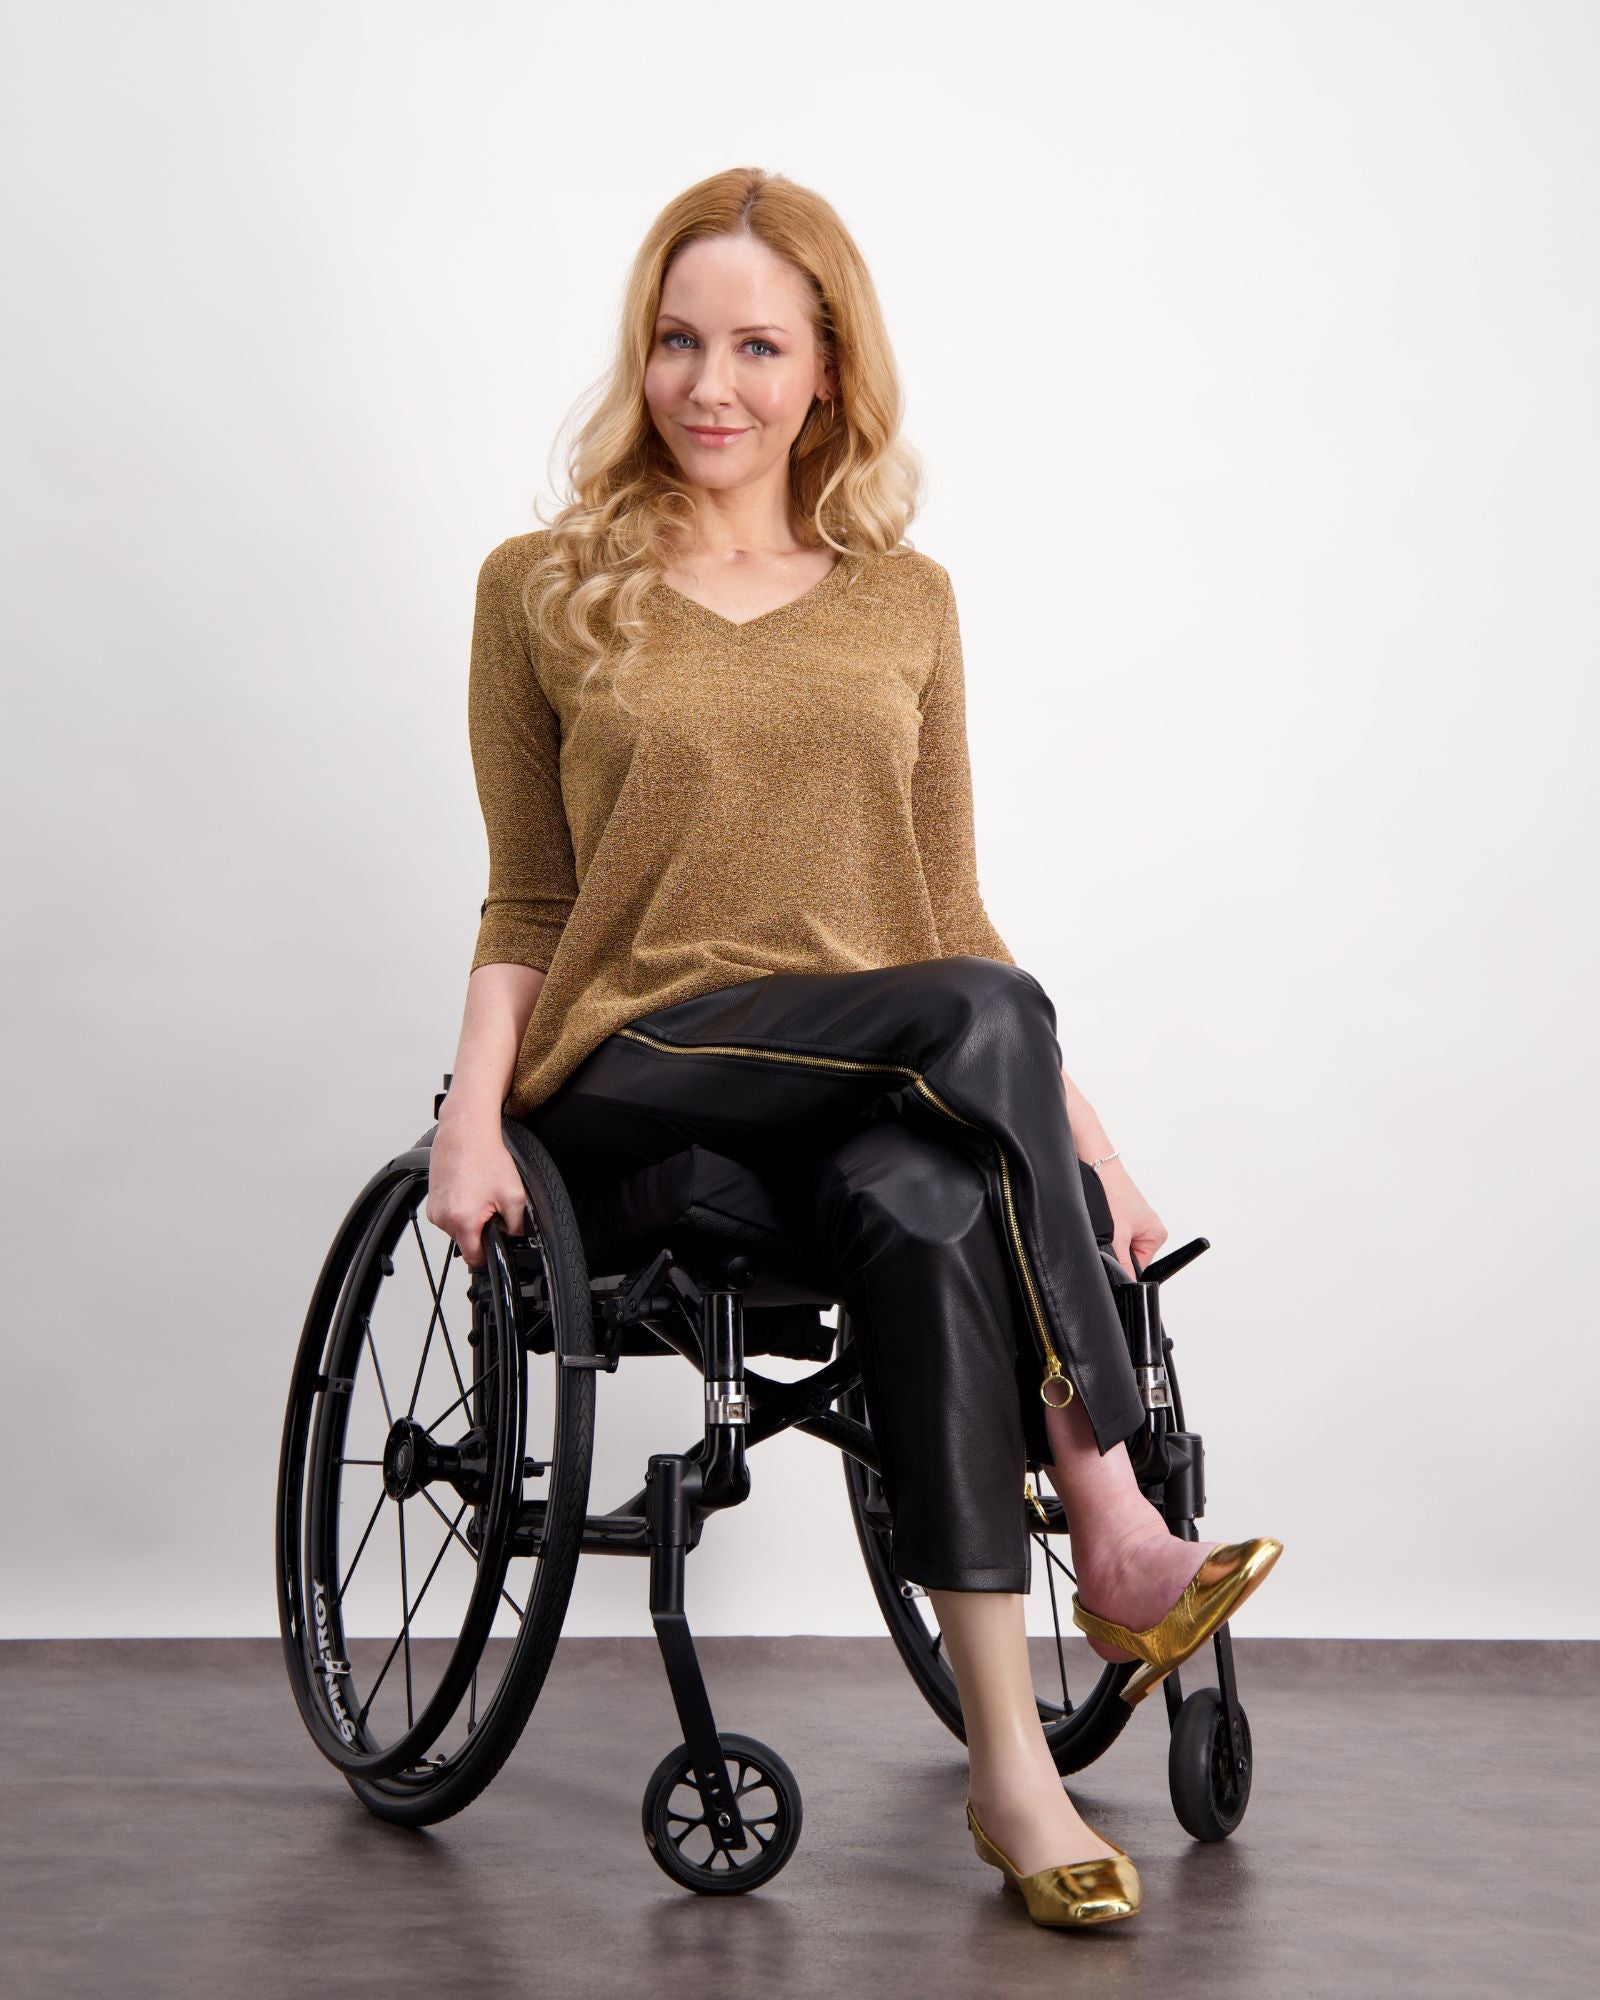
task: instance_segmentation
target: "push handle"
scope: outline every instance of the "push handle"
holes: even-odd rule
[[[1209,1239],[1195,1238],[1188,1243],[1147,1265],[1142,1272],[1134,1262],[1135,1276],[1140,1282],[1158,1284],[1171,1276],[1209,1248]]]

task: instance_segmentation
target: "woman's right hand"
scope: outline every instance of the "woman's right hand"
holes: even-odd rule
[[[464,1116],[452,1118],[447,1095],[430,1150],[427,1220],[452,1237],[469,1268],[484,1264],[483,1233],[490,1216],[498,1213],[510,1234],[521,1234],[526,1193],[518,1167],[504,1141],[498,1117],[492,1122]]]

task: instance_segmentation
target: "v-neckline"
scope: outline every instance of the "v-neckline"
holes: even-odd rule
[[[811,607],[834,590],[842,582],[846,568],[857,560],[855,551],[838,555],[832,567],[818,581],[796,597],[748,619],[738,620],[730,619],[660,578],[659,586],[689,614],[698,616],[730,633],[743,633],[757,627],[767,627]]]

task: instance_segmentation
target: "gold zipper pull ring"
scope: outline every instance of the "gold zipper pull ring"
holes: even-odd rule
[[[1075,1392],[1073,1385],[1060,1364],[1059,1357],[1052,1352],[1046,1374],[1040,1385],[1040,1395],[1047,1408],[1064,1409],[1072,1400]],[[1047,1392],[1052,1382],[1058,1382],[1065,1388],[1065,1395],[1058,1401],[1053,1401]]]

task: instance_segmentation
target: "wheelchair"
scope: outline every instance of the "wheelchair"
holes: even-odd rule
[[[648,1559],[650,1613],[683,1735],[644,1787],[641,1827],[650,1855],[677,1884],[704,1895],[744,1893],[773,1878],[793,1853],[803,1825],[800,1785],[776,1749],[716,1723],[685,1610],[685,1565],[710,1515],[749,1496],[749,1449],[792,1427],[840,1451],[853,1525],[878,1606],[915,1687],[947,1729],[964,1740],[960,1702],[926,1590],[893,1574],[889,1517],[847,1314],[818,1258],[808,1215],[770,1179],[701,1146],[576,1194],[533,1132],[509,1117],[502,1128],[527,1194],[521,1234],[489,1218],[481,1267],[423,1220],[434,1126],[375,1173],[350,1207],[319,1272],[294,1362],[279,1458],[275,1535],[280,1628],[289,1683],[311,1739],[374,1816],[409,1827],[438,1823],[472,1803],[498,1774],[531,1715],[554,1659],[581,1554]],[[1142,1490],[1189,1540],[1204,1509],[1202,1438],[1186,1426],[1159,1287],[1209,1245],[1198,1237],[1131,1278],[1101,1245],[1147,1414],[1128,1447]],[[683,1451],[651,1454],[643,1487],[604,1513],[589,1505],[597,1378],[636,1357],[679,1354],[704,1377],[704,1435]],[[1252,1753],[1226,1623],[1213,1636],[1219,1684],[1182,1695],[1177,1671],[1162,1683],[1170,1723],[1169,1784],[1177,1819],[1196,1840],[1219,1841],[1238,1827],[1250,1796]],[[1055,1572],[1073,1573],[1051,1544],[1068,1531],[1063,1507],[1030,1471],[1017,1500],[1048,1591],[1054,1638],[1037,1708],[1058,1771],[1068,1775],[1101,1756],[1132,1716],[1120,1693],[1137,1663],[1092,1661],[1093,1681],[1072,1691]],[[799,1379],[775,1379],[746,1365],[752,1354],[819,1364]]]

